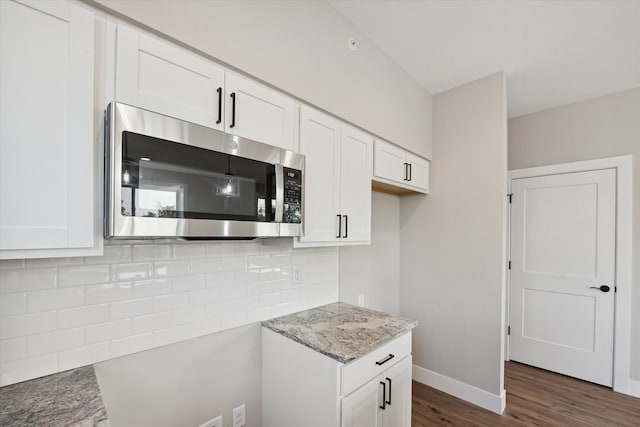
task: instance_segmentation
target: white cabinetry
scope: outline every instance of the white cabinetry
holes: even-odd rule
[[[350,363],[344,364],[270,330],[263,327],[262,332],[262,396],[263,427],[286,427],[290,426],[321,427],[409,427],[411,423],[411,374],[412,364],[410,331]]]
[[[23,258],[99,254],[102,244],[96,240],[97,218],[95,191],[96,185],[94,173],[96,142],[94,91],[95,15],[87,8],[74,2],[58,1],[22,2],[0,1],[0,258]]]
[[[304,210],[305,214],[304,235],[293,243],[297,247],[370,243],[371,229],[371,188],[373,141],[371,136],[328,115],[304,105],[300,112],[300,152],[306,156],[305,175]]]
[[[402,193],[402,189],[406,189],[415,192],[428,193],[429,189],[429,161],[406,151],[396,146],[381,140],[375,140],[375,147],[373,180],[377,182],[381,183],[381,188],[393,191],[389,186],[396,187],[398,193]]]
[[[120,23],[117,30],[116,97],[118,101],[243,137],[291,150],[295,150],[296,104],[292,98],[254,81],[227,70],[210,60],[158,37],[146,34]]]

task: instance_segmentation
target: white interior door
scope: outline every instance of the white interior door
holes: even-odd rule
[[[613,337],[615,274],[615,217],[616,175],[614,169],[608,169],[517,179],[512,180],[511,231],[511,264],[510,359],[608,386],[612,385]]]

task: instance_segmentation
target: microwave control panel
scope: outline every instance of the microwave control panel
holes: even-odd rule
[[[282,222],[285,223],[301,223],[302,217],[302,173],[300,170],[283,167],[284,177],[284,216]]]

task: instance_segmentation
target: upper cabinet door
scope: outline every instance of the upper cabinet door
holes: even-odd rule
[[[305,155],[304,202],[304,236],[299,238],[300,242],[334,242],[338,240],[339,225],[342,218],[340,214],[340,123],[337,119],[306,106],[302,106],[300,120],[300,152]]]
[[[408,152],[406,160],[409,166],[409,178],[408,184],[412,186],[416,187],[424,192],[428,193],[429,187],[429,161],[425,159]]]
[[[393,145],[380,140],[376,140],[375,145],[375,155],[374,172],[377,177],[380,177],[395,181],[401,181],[406,180],[405,174],[406,170],[405,165],[405,151]]]
[[[63,248],[93,248],[95,239],[94,190],[94,34],[95,16],[89,10],[77,4],[64,1],[17,2],[0,0],[0,250],[21,250]],[[1,258],[15,257],[3,251]],[[24,251],[15,256],[29,257]]]
[[[226,89],[226,131],[229,133],[293,151],[295,150],[296,105],[293,99],[283,94],[251,80],[231,72],[227,72],[225,81]]]
[[[341,135],[341,194],[340,209],[342,216],[342,241],[355,242],[369,242],[371,235],[371,186],[373,155],[373,137],[349,125],[343,124]]]
[[[224,126],[223,102],[224,92],[224,69],[216,64],[181,47],[155,37],[140,32],[120,23],[117,30],[116,87],[116,99],[121,102],[208,127],[223,130]]]

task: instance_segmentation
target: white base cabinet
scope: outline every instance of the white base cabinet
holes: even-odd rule
[[[344,364],[268,329],[263,327],[262,338],[262,427],[411,427],[411,380],[412,376],[411,331],[402,335],[350,363]]]
[[[96,15],[84,5],[65,1],[28,1],[22,2],[0,1],[0,259],[88,255],[101,254],[103,242],[95,235],[100,217],[96,193],[95,154],[99,148],[98,110],[94,101],[95,31]]]
[[[411,192],[429,193],[429,160],[420,157],[406,151],[401,148],[387,142],[380,140],[375,140],[373,180],[380,183],[384,186],[392,186],[399,189],[405,189]],[[398,193],[402,193],[402,190],[398,190]]]

